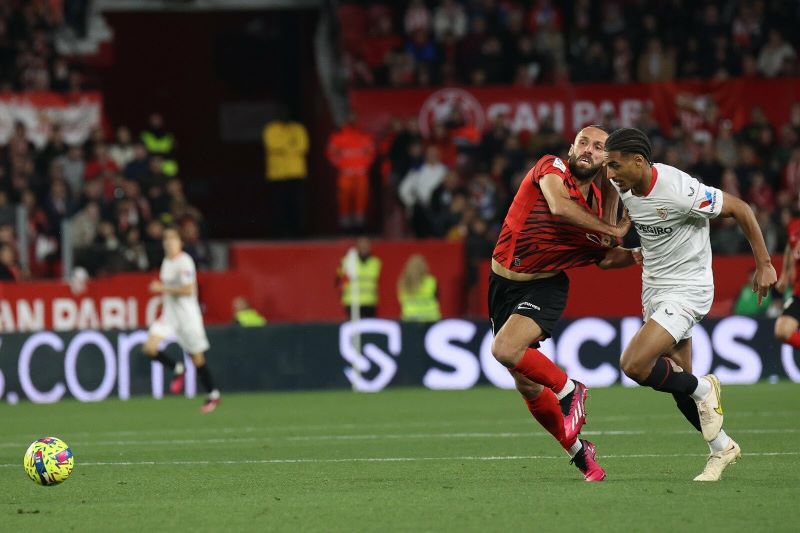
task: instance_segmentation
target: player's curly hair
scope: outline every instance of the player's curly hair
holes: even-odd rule
[[[611,133],[605,141],[605,149],[607,152],[612,151],[619,151],[626,154],[641,154],[649,163],[651,160],[652,146],[646,134],[635,128],[620,128]]]

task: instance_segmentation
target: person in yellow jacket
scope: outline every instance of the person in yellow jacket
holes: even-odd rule
[[[361,237],[357,239],[355,247],[351,248],[343,258],[337,273],[337,279],[341,287],[341,301],[346,314],[352,319],[375,317],[377,312],[378,298],[378,285],[382,264],[381,260],[372,254],[371,244],[368,238]]]
[[[287,120],[286,113],[282,112],[276,119],[266,124],[263,130],[262,136],[266,157],[265,176],[269,184],[270,203],[272,215],[271,223],[275,234],[280,237],[298,237],[304,235],[305,217],[305,186],[307,174],[307,164],[306,159],[309,148],[309,140],[308,133],[304,125],[295,121]]]
[[[234,322],[237,324],[244,327],[256,327],[266,325],[267,321],[258,311],[254,309],[244,297],[238,296],[233,300]]]
[[[438,290],[436,278],[430,274],[428,265],[424,257],[419,254],[414,254],[408,260],[398,281],[398,298],[401,305],[401,320],[417,322],[434,322],[442,319],[438,297]]]
[[[165,130],[163,116],[159,113],[152,113],[149,118],[148,127],[141,134],[140,138],[150,156],[159,156],[164,159],[161,168],[162,172],[169,177],[175,177],[178,173],[178,165],[175,157],[176,141],[172,133]]]

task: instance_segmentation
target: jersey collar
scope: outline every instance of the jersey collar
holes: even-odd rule
[[[656,184],[658,177],[658,172],[654,164],[651,168],[652,173],[652,177],[650,186],[646,193],[642,197],[646,197],[650,195],[650,194],[653,190]]]

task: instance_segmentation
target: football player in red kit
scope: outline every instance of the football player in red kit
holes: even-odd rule
[[[792,286],[792,297],[785,301],[783,312],[775,322],[775,335],[777,339],[794,347],[800,349],[800,306],[800,269],[797,268],[800,261],[800,218],[795,217],[790,220],[787,226],[787,242],[784,255],[783,265],[780,277],[775,287],[780,292],[785,291],[788,286]]]
[[[540,342],[550,336],[566,305],[569,283],[565,269],[597,263],[601,268],[624,266],[632,263],[618,261],[612,246],[627,233],[631,222],[625,214],[615,226],[618,195],[601,177],[606,131],[596,126],[588,126],[577,133],[566,161],[552,155],[543,156],[523,180],[504,221],[492,258],[489,288],[489,312],[495,337],[492,347],[494,357],[509,369],[533,417],[556,438],[588,481],[601,481],[606,474],[597,463],[594,444],[578,437],[585,421],[586,386],[574,380],[537,349]]]

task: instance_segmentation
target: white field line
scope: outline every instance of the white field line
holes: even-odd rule
[[[462,439],[494,439],[540,437],[550,437],[549,433],[538,432],[479,432],[433,433],[375,434],[288,436],[276,436],[229,438],[136,440],[70,441],[72,447],[111,446],[154,446],[236,444],[259,442],[278,442],[355,441],[409,440]],[[605,430],[603,431],[582,431],[582,436],[624,436],[647,435],[682,435],[695,434],[696,432],[688,430],[654,431],[634,430]],[[784,434],[799,433],[800,429],[792,428],[780,429],[736,429],[732,434]],[[14,448],[23,447],[27,444],[19,440],[0,442],[0,448]]]
[[[362,457],[325,459],[316,458],[284,459],[197,461],[137,461],[81,462],[79,466],[171,466],[200,465],[235,465],[258,464],[296,464],[319,463],[362,463],[438,461],[506,461],[529,460],[565,460],[565,455],[517,455],[515,456],[478,456],[424,457],[380,457],[366,458]],[[706,454],[690,454],[630,454],[604,455],[602,459],[660,458],[695,457],[706,457]],[[752,457],[798,456],[800,452],[748,452],[745,456]],[[0,468],[7,467],[19,467],[19,463],[0,463]]]
[[[283,425],[266,422],[263,426],[184,428],[145,429],[86,432],[71,432],[72,437],[94,437],[101,436],[114,437],[154,435],[185,434],[219,433],[230,434],[270,432],[270,433],[305,432],[313,430],[341,430],[351,429],[364,430],[373,429],[412,428],[462,426],[472,424],[478,426],[518,425],[527,418],[522,416],[513,418],[494,418],[490,420],[460,420],[377,423],[366,422],[333,424]],[[785,410],[783,411],[749,411],[735,412],[735,417],[797,417],[800,412]],[[624,415],[591,415],[590,420],[594,423],[602,422],[635,421],[646,418],[642,416]],[[679,413],[647,414],[646,419],[668,419],[681,418]],[[24,434],[7,435],[5,436],[27,439],[30,435]]]

